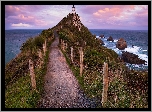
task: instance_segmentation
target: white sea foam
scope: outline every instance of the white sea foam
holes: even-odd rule
[[[117,48],[112,49],[118,54],[120,54],[118,55],[122,54],[122,51]]]
[[[115,44],[118,40],[119,39],[114,39],[114,43],[109,41],[107,41],[107,38],[109,37],[104,37],[106,38],[101,38],[101,41],[102,39],[105,45],[103,45],[113,50],[119,55],[123,54],[122,53],[122,51],[125,51],[138,55],[140,59],[141,59],[146,61],[146,65],[142,65],[144,66],[148,66],[148,56],[147,55],[142,53],[144,51],[148,51],[146,50],[141,50],[143,49],[137,46],[126,46],[128,47],[123,50],[120,50],[118,48],[117,49]],[[139,65],[135,64],[136,65],[132,65],[137,68],[141,68],[143,66]],[[97,38],[100,36],[96,36]]]
[[[137,55],[138,55],[140,59],[145,60],[146,61],[146,65],[148,65],[148,56],[145,54],[141,54],[140,51],[143,51],[140,47],[136,46],[132,46],[134,47],[128,47],[124,49],[126,50],[123,50]]]
[[[139,58],[146,61],[146,65],[148,65],[148,56],[145,54],[138,54]]]
[[[101,38],[98,36],[96,36],[96,38]]]
[[[129,46],[123,50],[125,51],[136,54],[137,53],[140,51],[140,47],[136,46],[130,47]]]
[[[105,45],[103,46],[107,46],[107,43],[104,42]]]
[[[118,40],[119,39],[114,39],[114,42],[117,42]]]
[[[104,41],[107,41],[107,38],[103,38]]]
[[[132,64],[127,63],[126,65],[130,70],[133,69],[140,70],[144,70],[148,69],[148,66],[145,66],[143,63],[142,65]]]

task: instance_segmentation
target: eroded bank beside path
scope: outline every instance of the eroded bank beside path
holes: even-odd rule
[[[70,69],[66,62],[65,58],[59,48],[58,49],[59,39],[57,34],[55,31],[55,39],[51,46],[50,47],[49,62],[47,68],[47,72],[44,78],[45,83],[44,84],[44,93],[39,103],[39,108],[96,108],[97,104],[97,103],[95,99],[94,100],[87,98],[83,92],[81,91],[77,80]]]

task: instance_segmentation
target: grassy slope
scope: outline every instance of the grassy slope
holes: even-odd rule
[[[60,28],[61,24],[63,29],[59,29],[60,40],[61,39],[63,39],[68,45],[68,47],[65,52],[63,50],[64,55],[66,58],[68,64],[72,70],[78,80],[81,87],[84,91],[89,97],[96,97],[100,99],[101,99],[102,95],[102,79],[103,73],[102,68],[103,62],[107,62],[111,73],[109,84],[108,93],[108,100],[105,106],[105,107],[110,108],[147,108],[148,106],[148,72],[146,71],[141,71],[143,72],[132,70],[128,70],[126,66],[118,59],[118,56],[114,51],[100,45],[100,42],[97,40],[95,38],[89,31],[85,26],[82,26],[80,33],[77,28],[76,28],[71,24],[70,23],[71,17],[67,17],[69,18],[65,18],[56,25]],[[79,63],[78,65],[74,64],[71,64],[70,55],[70,47],[73,46],[75,50],[74,51],[75,55],[74,60],[74,62],[79,62],[79,56],[78,47],[82,45],[74,44],[77,43],[81,44],[83,40],[87,44],[83,47],[84,51],[84,66],[88,66],[84,68],[82,77],[79,76]]]
[[[42,58],[44,58],[44,63],[41,68],[35,67],[36,82],[37,90],[37,91],[32,90],[31,86],[31,82],[29,73],[28,68],[28,61],[29,55],[28,55],[26,50],[22,51],[20,55],[11,61],[5,68],[5,107],[8,108],[33,108],[37,106],[37,102],[40,98],[43,91],[43,86],[44,82],[43,78],[46,73],[47,66],[49,53],[49,47],[53,41],[54,39],[51,40],[51,41],[48,39],[53,36],[50,35],[46,35],[44,36],[50,37],[46,39],[48,40],[47,46],[47,50],[46,55]],[[44,32],[48,34],[50,34],[47,32],[52,30],[50,29],[47,31],[43,31],[40,37],[44,35],[44,34]],[[34,62],[39,61],[37,60],[39,59],[35,58]],[[11,66],[13,66],[15,67],[11,69]],[[30,46],[24,46],[28,48]]]

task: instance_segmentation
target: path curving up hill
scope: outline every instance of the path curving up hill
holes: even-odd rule
[[[96,106],[96,101],[94,100],[88,99],[80,89],[77,80],[68,66],[66,62],[65,58],[59,48],[58,49],[59,39],[57,34],[55,31],[55,40],[50,47],[49,62],[47,68],[47,72],[44,78],[45,81],[44,88],[45,89],[44,94],[42,98],[39,103],[39,108],[95,108]]]

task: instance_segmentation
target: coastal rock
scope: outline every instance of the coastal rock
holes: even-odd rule
[[[122,55],[121,59],[125,62],[132,64],[145,64],[146,62],[146,61],[139,58],[138,55],[136,55],[132,53],[127,52],[123,52]]]
[[[126,41],[122,38],[121,38],[117,41],[116,48],[118,48],[120,50],[124,50],[126,47],[127,49],[127,45]]]
[[[103,41],[101,39],[101,45],[105,45]]]
[[[114,41],[112,37],[111,36],[106,40],[108,41],[112,41],[113,42]]]
[[[101,39],[97,38],[97,39],[100,43],[101,45],[105,45],[103,41]]]
[[[102,34],[98,37],[104,38],[104,35]]]

